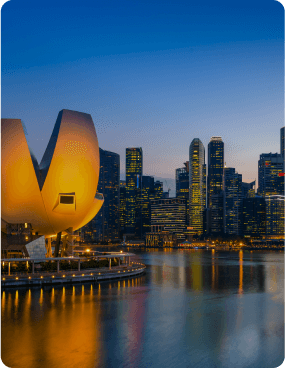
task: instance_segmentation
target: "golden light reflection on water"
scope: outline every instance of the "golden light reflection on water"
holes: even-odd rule
[[[61,299],[63,307],[65,306],[65,287],[63,287],[62,291],[62,295]]]
[[[215,251],[216,250],[212,249],[212,283],[211,287],[213,291],[215,288]]]
[[[6,300],[5,299],[6,294],[5,296],[5,291],[2,292],[2,296],[1,307],[3,313],[5,309]]]
[[[17,310],[19,302],[19,299],[18,290],[16,290],[15,297],[15,309]]]
[[[243,252],[241,249],[239,252],[239,285],[238,294],[243,294]]]
[[[55,292],[54,287],[52,288],[51,299],[51,304],[54,304]]]
[[[192,275],[192,286],[194,290],[201,290],[202,288],[202,268],[200,255],[196,253],[193,253],[191,266],[190,264]]]
[[[41,287],[40,293],[39,304],[42,305],[43,303],[43,290]]]

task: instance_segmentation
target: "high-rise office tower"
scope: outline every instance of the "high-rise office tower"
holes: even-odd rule
[[[99,149],[100,157],[100,169],[98,185],[98,189],[104,196],[104,203],[95,218],[82,228],[82,232],[84,235],[84,241],[101,241],[106,242],[119,240],[120,227],[118,219],[119,217],[119,207],[120,167],[120,156],[115,153],[101,149]]]
[[[255,185],[255,181],[249,183],[245,182],[242,182],[242,194],[243,198],[244,198],[248,197],[248,193],[256,192],[255,191],[254,189]]]
[[[162,199],[163,197],[163,182],[159,181],[155,181],[154,186],[154,198],[155,200]]]
[[[254,239],[259,239],[266,235],[266,211],[265,200],[263,197],[259,196],[250,197],[251,193],[250,195],[243,199],[243,236]]]
[[[284,222],[285,218],[284,213],[284,195],[265,195],[266,211],[266,234],[267,238],[276,239],[284,239]]]
[[[185,238],[184,234],[186,229],[186,208],[184,199],[172,198],[167,199],[153,200],[151,202],[151,226],[152,232],[165,231],[176,234],[178,239],[183,239]]]
[[[154,199],[155,199],[154,186],[154,178],[151,176],[142,176],[142,210],[141,208],[142,214],[142,235],[143,235],[147,232],[151,232],[151,208],[150,201]]]
[[[208,145],[208,170],[207,193],[207,207],[212,208],[212,203],[211,199],[212,195],[219,194],[223,187],[223,179],[224,157],[224,143],[221,137],[212,137]]]
[[[235,172],[235,168],[224,167],[224,171],[223,180],[224,202],[224,234],[242,235],[242,198],[243,200],[242,191],[242,175]]]
[[[283,169],[285,172],[285,127],[284,127],[280,129],[280,154],[282,155],[283,159]]]
[[[142,148],[127,148],[126,151],[126,233],[134,236],[138,238],[142,237],[142,228],[141,205],[142,176],[143,168],[143,153]]]
[[[217,194],[212,194],[211,197],[211,204],[210,213],[211,219],[210,224],[210,231],[212,235],[219,235],[223,234],[224,230],[224,207],[223,209],[224,203],[224,195],[223,191],[221,191]]]
[[[204,147],[202,143],[199,138],[194,138],[191,143],[189,149],[189,227],[192,234],[199,235],[203,235],[203,212],[205,208],[206,202],[206,174],[205,155],[205,151]]]
[[[281,154],[275,153],[262,153],[258,162],[258,183],[259,185],[258,194],[264,197],[268,195],[284,195],[284,177],[278,175],[283,172],[283,158]]]
[[[119,212],[120,232],[120,237],[122,238],[126,231],[125,229],[126,219],[126,181],[122,181],[121,179],[120,184],[120,208]]]
[[[184,163],[185,167],[176,169],[176,198],[178,198],[185,199],[186,207],[186,222],[189,223],[189,161],[185,162],[187,163]]]

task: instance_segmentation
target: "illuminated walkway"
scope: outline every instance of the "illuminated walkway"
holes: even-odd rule
[[[52,258],[38,259],[36,260],[24,258],[20,259],[2,259],[2,262],[8,264],[8,271],[7,275],[2,273],[1,282],[1,288],[17,286],[39,286],[47,284],[56,284],[82,282],[99,281],[110,279],[114,279],[139,275],[145,271],[145,264],[130,262],[130,257],[135,255],[131,253],[105,253],[102,255],[88,258],[88,259],[80,257],[64,258]],[[81,262],[94,259],[98,260],[101,258],[109,258],[109,267],[89,268],[81,270],[80,267]],[[32,273],[10,272],[10,264],[21,262],[32,263]],[[42,262],[48,262],[52,261],[57,263],[57,271],[52,272],[44,271],[35,271],[35,264]],[[78,266],[77,270],[60,270],[60,261],[77,261]],[[119,266],[111,266],[111,258],[121,258],[124,257],[125,261],[123,264],[119,259]]]

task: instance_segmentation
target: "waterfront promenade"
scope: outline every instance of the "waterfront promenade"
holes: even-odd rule
[[[105,252],[102,254],[86,258],[80,257],[63,257],[39,259],[30,259],[26,258],[14,259],[2,259],[3,265],[8,263],[8,269],[7,274],[2,272],[1,283],[2,288],[8,287],[29,286],[36,286],[48,284],[57,284],[81,282],[100,281],[110,279],[116,279],[139,275],[145,271],[145,264],[131,262],[130,260],[134,253],[112,252]],[[31,272],[15,272],[11,271],[11,265],[20,264],[21,263],[32,264]],[[108,260],[109,267],[88,267],[88,263],[88,262],[96,260],[94,261],[104,260]],[[77,269],[60,270],[60,263],[61,261],[65,261],[76,265]],[[43,270],[41,265],[48,263],[52,264],[56,264],[56,270]],[[118,259],[118,265],[112,266],[112,259]],[[81,268],[81,264],[83,263],[87,264],[82,270]],[[38,269],[37,266],[42,268]]]

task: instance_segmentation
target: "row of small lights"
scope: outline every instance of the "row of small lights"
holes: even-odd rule
[[[76,277],[76,275],[74,274],[71,276]],[[52,278],[56,277],[54,275],[53,274]],[[18,280],[18,277],[14,278],[17,280]],[[142,265],[144,264],[138,263],[136,263]],[[5,278],[2,278],[2,280],[5,280]],[[27,277],[30,279],[31,279],[31,277]],[[131,270],[128,270],[129,273]],[[119,274],[121,271],[118,271]],[[89,274],[92,275],[93,275],[93,273]],[[64,277],[65,277],[65,275],[61,276]],[[43,278],[43,276],[39,277],[42,278]],[[122,272],[126,272],[125,270]],[[138,269],[140,270],[143,268]],[[98,274],[101,275],[101,273]],[[81,275],[84,276],[84,274]]]

